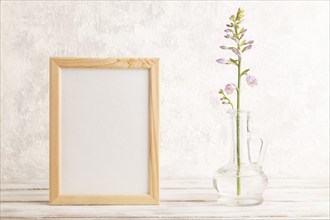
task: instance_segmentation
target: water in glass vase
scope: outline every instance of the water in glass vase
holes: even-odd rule
[[[264,158],[266,147],[265,139],[258,135],[251,133],[248,126],[250,117],[250,113],[247,111],[228,110],[227,113],[230,125],[230,145],[231,149],[230,153],[229,162],[218,170],[215,175],[213,181],[215,189],[218,191],[218,200],[220,204],[234,206],[242,206],[257,205],[263,203],[263,196],[262,196],[268,181],[266,176],[262,170],[262,163]],[[252,145],[257,140],[260,144],[259,153],[255,160],[254,159],[252,149]]]

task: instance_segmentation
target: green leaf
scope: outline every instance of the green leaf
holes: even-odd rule
[[[241,34],[243,32],[244,28],[243,27],[239,29],[239,34]]]
[[[249,72],[250,69],[248,69],[244,70],[241,74],[241,76],[242,76]]]
[[[244,46],[246,44],[246,40],[243,40],[240,44],[240,46]]]
[[[235,20],[238,20],[240,16],[240,8],[239,8],[236,14]]]
[[[238,65],[238,61],[231,58],[230,57],[230,61],[234,63],[236,65]]]

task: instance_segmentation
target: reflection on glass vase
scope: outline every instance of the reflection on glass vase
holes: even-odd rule
[[[257,205],[263,203],[263,196],[262,196],[268,181],[266,176],[262,170],[262,163],[264,158],[267,142],[259,135],[254,134],[249,131],[249,126],[250,112],[239,110],[229,110],[227,113],[227,118],[230,122],[230,144],[231,150],[228,164],[218,169],[214,177],[213,182],[215,188],[218,192],[218,201],[220,204],[232,206],[242,206]],[[258,154],[254,160],[253,156],[256,150],[252,147],[252,142],[255,146],[256,142],[260,143],[260,148],[258,148]]]

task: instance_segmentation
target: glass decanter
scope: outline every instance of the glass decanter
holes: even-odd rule
[[[218,192],[218,201],[220,204],[232,206],[242,206],[257,205],[263,203],[263,193],[268,182],[267,178],[262,169],[262,164],[264,157],[267,144],[264,137],[250,132],[249,127],[250,112],[241,110],[227,110],[227,117],[230,128],[229,134],[231,151],[230,152],[229,162],[218,170],[217,171],[214,177],[213,182],[215,188]],[[257,149],[255,149],[257,142],[258,144]],[[253,156],[257,153],[256,157]]]

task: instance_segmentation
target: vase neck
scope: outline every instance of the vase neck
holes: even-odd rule
[[[250,117],[250,113],[247,111],[240,111],[232,110],[227,112],[228,113],[227,115],[229,120],[231,136],[231,144],[230,163],[235,163],[236,165],[239,160],[241,164],[248,164],[250,163],[248,147],[247,141],[248,139],[248,125]]]

